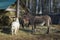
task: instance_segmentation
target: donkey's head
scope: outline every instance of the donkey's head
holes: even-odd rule
[[[29,24],[29,22],[30,18],[26,15],[25,14],[23,18],[24,24]]]

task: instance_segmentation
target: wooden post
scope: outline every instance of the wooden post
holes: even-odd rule
[[[19,8],[20,10],[19,6],[20,8],[19,2],[20,4],[20,0],[17,0],[16,8],[17,6],[16,11],[16,17],[19,17],[20,12]]]
[[[39,0],[37,0],[36,5],[36,14],[38,14],[38,6]]]
[[[42,1],[40,0],[40,9],[39,14],[42,14]]]
[[[32,8],[32,0],[30,0],[30,11]]]
[[[53,0],[51,0],[51,12],[53,12]]]
[[[32,1],[34,0],[30,0],[29,4],[30,2],[29,8],[31,11],[29,12],[34,13],[32,12],[32,8],[33,2]]]
[[[43,15],[44,13],[44,0],[41,0],[42,12]]]
[[[50,0],[49,1],[49,15],[51,11],[50,7],[51,9],[50,5],[51,7],[50,2]]]
[[[28,5],[28,0],[26,0],[26,7],[28,7],[29,3]]]

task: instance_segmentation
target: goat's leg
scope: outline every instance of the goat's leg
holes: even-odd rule
[[[11,29],[12,36],[14,33],[14,29]]]
[[[17,30],[16,28],[14,33],[15,33],[16,36],[17,34]]]

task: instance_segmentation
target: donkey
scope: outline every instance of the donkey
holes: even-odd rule
[[[24,15],[19,19],[21,20],[19,20],[22,27],[23,28],[25,27],[23,26],[29,27],[29,22],[30,18],[26,15]]]
[[[50,26],[51,21],[51,17],[47,15],[43,15],[39,16],[35,16],[34,18],[34,22],[39,21],[37,22],[41,21],[40,22],[42,21],[42,24],[43,24],[43,23],[47,25],[45,26]],[[43,26],[43,25],[42,25],[42,26]]]
[[[51,17],[47,15],[35,16],[34,16],[29,13],[27,13],[23,15],[25,17],[22,18],[23,22],[24,25],[24,23],[27,24],[29,25],[27,26],[32,25],[32,30],[34,30],[35,29],[37,24],[40,24],[42,26],[47,25],[45,26],[50,26],[51,21]]]
[[[37,26],[35,25],[40,24],[40,26],[44,26],[45,25],[49,27],[50,25],[51,23],[52,25],[51,18],[51,17],[47,15],[43,15],[41,16],[35,16],[33,21],[34,27],[35,29],[36,27]]]
[[[12,35],[14,34],[17,35],[17,33],[19,29],[20,23],[19,24],[19,19],[18,18],[14,18],[14,19],[11,25],[12,29],[11,27]]]

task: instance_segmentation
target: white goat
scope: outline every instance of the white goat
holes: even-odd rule
[[[14,21],[13,20],[11,27],[12,25],[11,32],[12,30],[12,35],[15,34],[16,36],[19,29],[19,25],[20,26],[18,18],[15,18]]]

